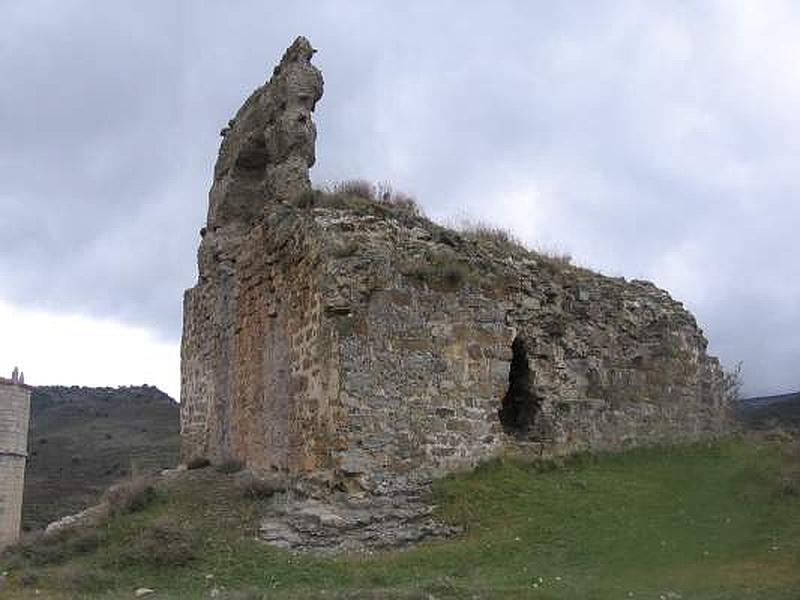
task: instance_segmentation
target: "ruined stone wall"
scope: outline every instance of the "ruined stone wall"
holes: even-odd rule
[[[719,363],[706,354],[706,341],[691,315],[665,292],[646,282],[626,282],[550,260],[519,248],[483,244],[422,219],[360,214],[351,210],[312,209],[312,213],[328,237],[329,296],[339,298],[340,310],[328,317],[334,321],[339,352],[340,400],[346,417],[340,421],[342,448],[333,451],[335,467],[346,473],[369,476],[374,481],[415,470],[439,473],[470,465],[511,447],[528,452],[569,452],[704,439],[721,434],[727,426]]]
[[[251,466],[283,468],[309,463],[310,447],[301,434],[310,419],[325,418],[326,410],[310,407],[325,385],[325,374],[309,356],[316,352],[315,338],[323,333],[313,324],[320,307],[315,295],[313,258],[300,256],[304,241],[289,232],[266,231],[265,214],[279,210],[281,204],[310,189],[308,170],[315,161],[314,144],[317,132],[310,115],[322,93],[322,76],[310,62],[314,51],[307,39],[300,37],[289,47],[267,83],[254,91],[225,129],[209,198],[209,213],[198,254],[199,284],[185,293],[182,351],[182,433],[185,458],[204,457],[222,460],[247,457]]]
[[[298,37],[267,84],[252,94],[225,132],[209,200],[209,216],[198,254],[199,283],[185,294],[182,356],[181,421],[185,459],[238,460],[257,470],[314,471],[329,473],[337,484],[371,487],[468,466],[505,450],[556,453],[704,439],[723,433],[727,417],[719,363],[706,353],[706,341],[691,314],[653,284],[607,277],[531,252],[492,232],[459,233],[436,225],[400,202],[312,191],[308,180],[316,134],[310,115],[322,92],[322,78],[309,61],[313,52],[308,41]]]
[[[28,388],[2,379],[0,383],[0,550],[18,540],[19,535],[24,482],[25,467],[27,456],[27,444],[30,404],[30,392]]]
[[[569,452],[707,439],[724,433],[727,417],[719,363],[706,353],[706,341],[690,313],[651,283],[611,278],[518,249],[482,243],[440,227],[423,218],[341,208],[284,205],[270,212],[242,243],[235,271],[221,281],[200,284],[187,294],[184,369],[188,374],[204,355],[209,376],[187,376],[184,413],[185,447],[218,460],[230,454],[253,466],[297,471],[321,469],[374,486],[399,474],[431,474],[469,466],[510,448],[530,452]],[[197,442],[190,441],[188,422],[193,410],[216,406]],[[187,391],[205,380],[222,382],[200,403]]]
[[[185,458],[205,457],[218,461],[234,459],[246,461],[249,467],[257,469],[306,470],[327,467],[338,411],[338,374],[333,332],[325,316],[322,280],[321,237],[309,236],[308,221],[283,219],[279,211],[251,230],[242,244],[235,271],[226,275],[225,280],[203,283],[188,291],[185,298],[183,350],[182,429]]]
[[[570,451],[581,449],[617,449],[630,445],[693,441],[721,435],[728,425],[728,408],[723,394],[722,373],[718,361],[706,353],[707,343],[691,314],[665,292],[646,282],[609,278],[580,269],[567,268],[545,286],[528,290],[508,316],[519,328],[517,347],[528,371],[527,387],[522,396],[534,401],[536,413],[511,424],[511,433],[530,440],[548,442]]]
[[[508,383],[508,369],[514,330],[506,324],[503,312],[493,302],[475,293],[443,293],[398,281],[397,287],[373,292],[366,306],[357,308],[349,315],[339,317],[342,389],[342,403],[346,409],[347,450],[338,453],[338,467],[349,474],[367,474],[380,477],[425,468],[439,471],[469,465],[489,456],[502,445],[504,436],[498,414]]]
[[[238,296],[235,317],[234,355],[232,363],[234,383],[232,424],[234,455],[246,458],[251,467],[308,470],[323,467],[337,414],[338,382],[332,333],[325,321],[321,281],[320,239],[308,236],[303,222],[292,224],[276,214],[252,231],[240,260],[236,282]]]

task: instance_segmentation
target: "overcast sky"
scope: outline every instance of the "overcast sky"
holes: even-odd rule
[[[650,279],[691,308],[725,365],[743,362],[748,395],[800,390],[800,235],[800,3],[762,0],[685,3],[652,1],[494,2],[269,2],[0,0],[0,373],[19,363],[31,383],[110,385],[152,383],[177,397],[182,291],[196,281],[195,255],[221,129],[253,89],[262,83],[295,35],[306,34],[319,51],[314,60],[325,76],[325,94],[317,108],[318,160],[311,177],[318,183],[355,178],[384,181],[415,196],[430,216],[445,223],[471,217],[506,227],[532,246],[571,253],[579,264],[613,275]]]

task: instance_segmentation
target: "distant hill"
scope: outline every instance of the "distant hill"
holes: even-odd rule
[[[736,407],[736,412],[739,418],[747,425],[754,428],[765,428],[777,425],[781,426],[800,427],[800,392],[773,396],[748,398],[740,401]]]
[[[43,386],[34,388],[31,400],[31,418],[29,440],[29,458],[24,492],[23,527],[27,529],[39,528],[63,515],[74,513],[92,503],[111,483],[134,472],[143,473],[174,466],[179,462],[179,405],[169,396],[152,386],[105,388]]]

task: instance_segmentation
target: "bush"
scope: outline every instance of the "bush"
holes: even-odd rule
[[[413,217],[421,217],[422,213],[415,199],[409,195],[401,192],[392,191],[390,184],[385,183],[375,186],[364,180],[350,180],[331,185],[326,190],[311,190],[301,195],[296,202],[297,206],[307,208],[318,206],[347,210],[359,214],[375,214],[382,215],[388,213],[398,216]]]
[[[146,526],[122,552],[122,558],[128,561],[160,567],[177,567],[186,565],[196,558],[197,541],[193,533],[168,518],[162,518]]]
[[[503,228],[485,223],[468,220],[462,220],[456,228],[466,238],[474,241],[492,244],[507,252],[527,252],[527,250],[522,242],[511,232]]]
[[[19,580],[20,584],[23,588],[27,587],[31,587],[35,585],[40,581],[38,575],[32,572],[25,572],[20,575]]]
[[[106,577],[99,571],[89,568],[73,564],[69,564],[60,568],[53,573],[53,579],[57,584],[58,588],[75,592],[84,592],[104,586],[107,582]]]
[[[779,472],[777,482],[779,491],[781,495],[795,497],[800,496],[800,440],[795,439],[784,445],[782,452],[782,461]]]
[[[267,499],[277,493],[286,491],[287,487],[286,479],[282,475],[266,476],[257,476],[250,472],[244,472],[237,480],[236,485],[244,497],[253,500]]]
[[[377,196],[379,203],[391,209],[410,214],[414,216],[421,216],[422,212],[415,198],[402,192],[394,191],[389,183],[381,183],[377,189]]]
[[[108,507],[110,516],[124,514],[138,511],[143,509],[155,499],[156,495],[155,489],[152,479],[145,477],[138,477],[130,480],[113,485],[103,495],[102,502]]]
[[[553,270],[560,270],[566,267],[572,266],[572,256],[568,253],[545,249],[539,248],[535,250],[538,259]]]
[[[741,400],[742,396],[741,392],[743,384],[743,377],[742,375],[743,365],[741,361],[736,364],[732,370],[728,371],[723,371],[723,391],[724,397],[729,404],[733,404]]]
[[[36,567],[60,563],[66,559],[67,554],[63,535],[45,536],[43,532],[36,532],[23,538],[20,542],[7,548],[2,555],[4,563],[13,568],[19,569],[32,566]]]
[[[460,262],[456,261],[438,266],[438,275],[446,288],[454,290],[462,287],[469,277],[470,272],[467,266]]]
[[[315,207],[320,203],[324,194],[323,190],[311,189],[302,193],[295,199],[294,203],[297,207],[306,209]]]
[[[99,532],[92,528],[77,528],[59,531],[53,534],[38,532],[28,535],[19,543],[6,549],[3,555],[3,559],[8,565],[16,568],[49,566],[62,563],[74,556],[92,553],[101,545],[102,538]]]
[[[336,240],[331,249],[331,254],[337,258],[344,258],[356,255],[359,249],[359,245],[357,241],[350,239],[345,240]]]
[[[454,291],[459,289],[474,278],[474,272],[468,265],[455,256],[442,253],[443,254],[428,255],[419,258],[416,262],[406,265],[401,269],[404,275],[418,281],[423,282],[433,288],[448,291]]]
[[[370,201],[376,201],[376,188],[370,183],[364,180],[347,180],[349,181],[338,182],[332,186],[332,193],[347,197],[358,198]]]
[[[95,552],[99,547],[103,541],[103,537],[97,529],[89,527],[84,528],[77,528],[69,532],[67,536],[67,546],[70,554],[77,555],[89,554]]]
[[[531,252],[520,239],[511,232],[503,228],[478,221],[473,221],[466,219],[458,223],[455,228],[459,231],[464,238],[480,243],[491,244],[503,252],[510,254],[521,253],[530,254]],[[553,271],[559,271],[572,265],[572,256],[568,253],[546,248],[539,247],[532,251],[538,261]]]

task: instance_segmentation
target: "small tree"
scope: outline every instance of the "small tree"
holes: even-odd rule
[[[735,403],[742,399],[741,391],[743,384],[743,379],[742,375],[743,365],[740,360],[731,371],[723,370],[723,393],[725,398],[728,403]]]

